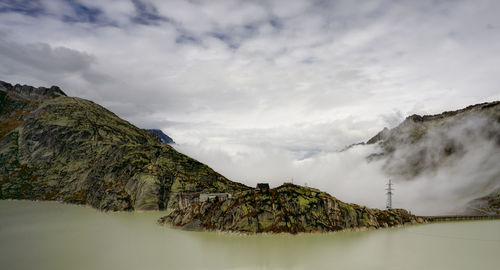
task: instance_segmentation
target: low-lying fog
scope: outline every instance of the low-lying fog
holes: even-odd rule
[[[404,208],[421,215],[450,214],[464,210],[469,201],[488,194],[495,189],[500,187],[500,151],[491,132],[499,132],[498,124],[476,119],[461,122],[449,129],[429,132],[420,143],[398,148],[389,162],[386,158],[368,162],[366,157],[373,153],[381,152],[379,145],[357,145],[345,151],[316,151],[305,158],[297,158],[296,152],[258,142],[254,144],[234,144],[212,143],[208,140],[198,144],[180,144],[175,146],[176,149],[207,164],[230,179],[252,186],[259,182],[268,182],[274,187],[286,182],[315,187],[327,192],[341,200],[377,208],[384,208],[386,201],[385,189],[387,181],[391,178],[394,183],[393,208]],[[391,169],[408,167],[408,159],[423,149],[427,150],[421,161],[425,168],[416,176],[408,178],[396,173],[388,174]],[[443,160],[442,149],[447,140],[453,140],[459,151]]]

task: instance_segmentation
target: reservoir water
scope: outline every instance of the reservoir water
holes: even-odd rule
[[[249,236],[212,233],[189,232],[158,226],[155,221],[165,213],[158,212],[130,213],[103,213],[87,207],[62,204],[54,202],[0,201],[0,269],[75,269],[241,269],[498,269],[500,262],[500,220],[438,223],[360,232],[342,232],[326,234],[276,235],[255,235]]]

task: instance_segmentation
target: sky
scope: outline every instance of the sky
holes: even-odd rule
[[[295,177],[296,182],[315,186],[315,180],[307,178],[310,169],[302,164],[324,158],[350,144],[368,140],[384,127],[393,127],[412,114],[434,114],[500,98],[500,0],[417,1],[323,1],[163,0],[99,0],[0,0],[0,80],[36,86],[60,86],[68,95],[89,99],[107,108],[138,127],[161,129],[175,140],[177,149],[202,161],[232,179],[250,184],[264,180],[277,184]],[[342,173],[347,165],[336,156],[324,165],[338,170],[327,169],[320,178]]]

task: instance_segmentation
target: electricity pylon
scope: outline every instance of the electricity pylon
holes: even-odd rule
[[[390,179],[389,178],[389,183],[387,184],[388,188],[386,189],[387,191],[386,195],[387,195],[386,209],[389,210],[393,209],[392,208],[392,192],[394,189],[392,187],[392,183]]]

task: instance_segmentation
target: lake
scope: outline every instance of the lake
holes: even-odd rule
[[[186,232],[156,225],[156,220],[166,213],[161,212],[105,213],[86,207],[63,204],[54,202],[7,201],[0,201],[0,269],[12,270],[19,269],[183,269],[420,269],[498,269],[500,262],[500,220],[437,223],[359,232],[341,232],[325,234],[277,235],[235,235],[206,232]]]

